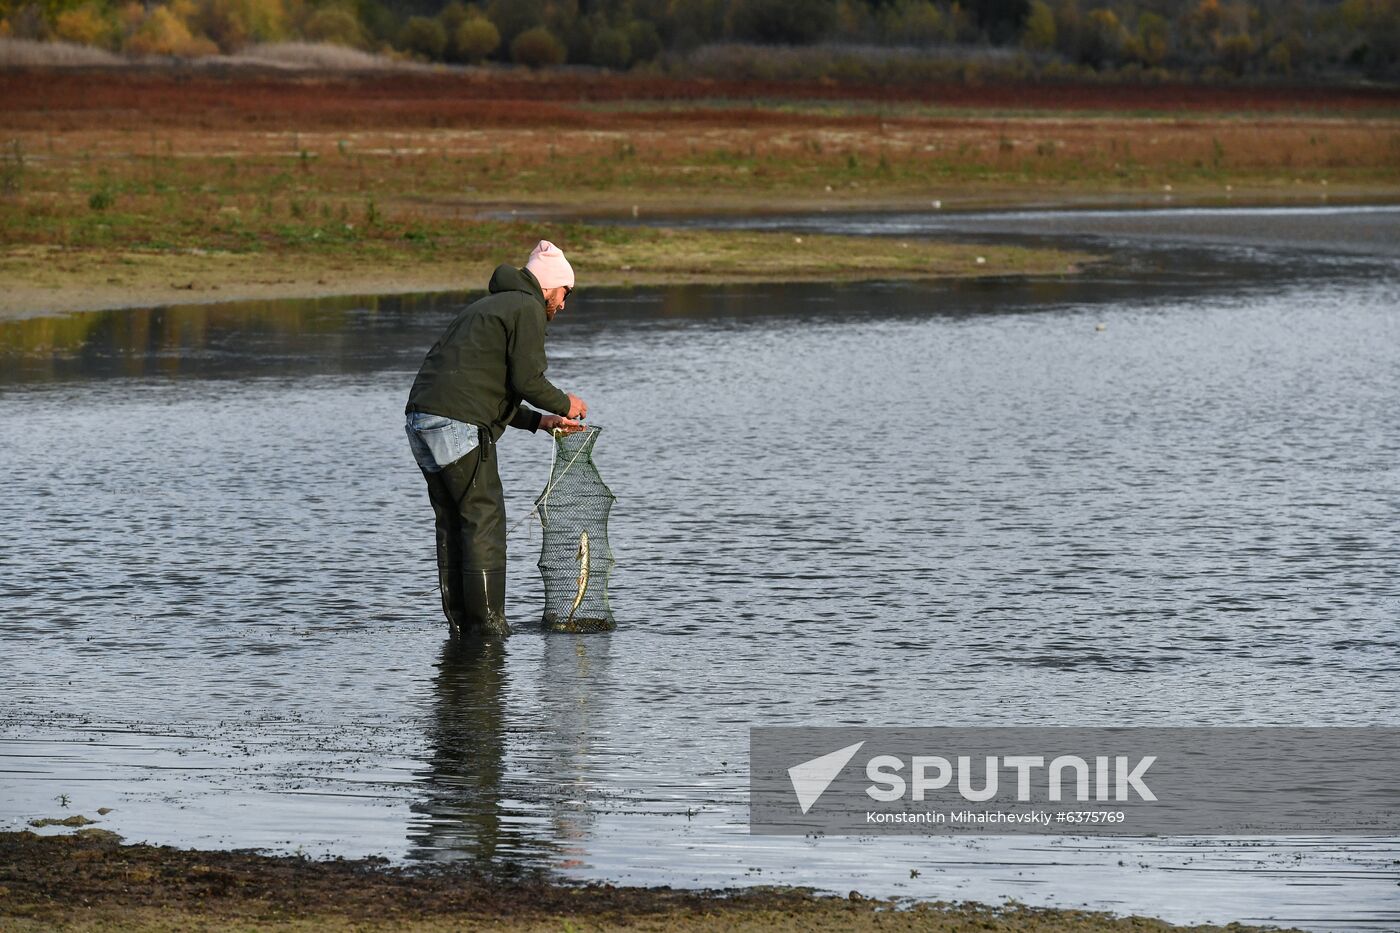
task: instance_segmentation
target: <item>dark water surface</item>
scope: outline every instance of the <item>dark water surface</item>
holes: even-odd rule
[[[594,459],[619,498],[610,531],[618,562],[611,594],[620,629],[609,637],[540,634],[539,536],[527,523],[512,541],[511,616],[521,632],[505,645],[458,651],[447,644],[433,586],[431,512],[401,431],[403,397],[424,351],[467,296],[254,304],[71,315],[0,324],[0,824],[114,806],[102,825],[133,840],[478,864],[589,879],[685,885],[792,883],[869,893],[1088,906],[1178,920],[1269,920],[1321,929],[1400,929],[1400,839],[767,839],[745,831],[749,725],[1400,725],[1400,426],[1400,282],[1397,213],[1333,212],[1290,218],[1305,234],[1280,242],[1276,220],[1255,218],[1262,245],[1111,234],[1119,259],[1077,280],[892,285],[581,290],[551,330],[551,377],[588,399],[602,434]],[[548,475],[549,441],[516,432],[499,447],[512,523],[525,515]],[[827,220],[900,236],[949,233],[946,217]],[[1084,247],[1089,232],[1020,217],[1007,231]]]

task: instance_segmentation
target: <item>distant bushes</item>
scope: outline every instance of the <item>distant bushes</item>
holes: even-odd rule
[[[531,28],[520,33],[515,37],[510,46],[511,58],[514,62],[536,68],[540,67],[563,64],[567,57],[567,51],[562,43],[547,29],[541,26]]]
[[[593,61],[603,67],[620,70],[627,68],[632,62],[631,46],[625,31],[611,27],[607,27],[594,34],[590,50],[590,56]]]
[[[428,60],[442,60],[448,47],[448,36],[445,27],[436,19],[420,16],[413,16],[408,19],[399,35],[398,48]]]
[[[361,48],[367,46],[367,35],[359,19],[352,10],[342,6],[326,6],[314,11],[306,20],[302,29],[303,37],[308,41],[334,44],[355,48]]]
[[[777,48],[752,44],[731,43],[706,46],[691,53],[681,61],[666,63],[670,70],[706,78],[748,80],[831,80],[868,84],[976,81],[988,77],[1013,79],[1033,77],[1038,68],[1028,56],[1013,49],[947,47],[939,49],[840,44]]]
[[[827,37],[836,26],[838,9],[836,0],[733,0],[729,9],[729,29],[733,35],[766,44],[797,45],[809,44]]]
[[[473,63],[481,63],[501,46],[501,38],[498,28],[487,18],[479,16],[466,19],[458,25],[453,35],[453,48],[455,56],[458,60]]]
[[[289,13],[281,0],[176,0],[166,7],[177,12],[181,22],[186,23],[195,35],[213,42],[221,52],[233,52],[251,44],[284,40],[292,37],[293,29]]]
[[[192,32],[186,20],[166,6],[156,6],[145,12],[126,35],[124,50],[139,55],[167,55],[185,57],[196,57],[214,54],[221,50],[214,41],[201,35],[197,36]]]
[[[58,42],[129,54],[194,57],[280,42],[328,43],[389,56],[432,62],[511,62],[534,67],[576,63],[620,70],[642,66],[725,78],[721,63],[733,63],[743,74],[865,76],[870,80],[915,80],[979,68],[1030,74],[1153,75],[1214,79],[1361,74],[1381,79],[1400,79],[1400,0],[887,0],[520,0],[89,0],[0,0],[0,38]]]
[[[86,4],[80,7],[64,10],[55,17],[53,32],[55,37],[62,41],[82,45],[104,47],[112,45],[115,38],[115,22],[109,17],[95,4]]]

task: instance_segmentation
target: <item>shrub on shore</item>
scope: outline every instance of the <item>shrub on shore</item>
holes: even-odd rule
[[[414,16],[409,18],[399,36],[398,48],[421,57],[429,61],[442,59],[447,49],[448,37],[446,30],[441,23],[434,19],[421,16]]]
[[[367,43],[366,33],[360,21],[351,9],[340,6],[326,6],[318,9],[307,19],[302,29],[303,37],[313,43],[325,43],[355,48],[363,48]]]
[[[511,57],[514,62],[536,68],[563,64],[567,54],[565,47],[550,31],[543,27],[534,27],[517,35],[511,44]]]
[[[454,54],[461,60],[478,65],[501,46],[500,32],[494,24],[483,16],[469,17],[458,26],[453,35]]]

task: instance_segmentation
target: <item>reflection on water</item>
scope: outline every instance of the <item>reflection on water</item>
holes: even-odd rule
[[[621,628],[608,637],[547,636],[539,631],[538,534],[511,539],[510,612],[521,633],[503,646],[446,647],[434,591],[431,510],[400,431],[403,398],[423,352],[467,295],[167,309],[0,322],[0,504],[4,650],[0,655],[0,815],[8,825],[52,813],[57,794],[134,840],[388,857],[618,881],[714,885],[783,882],[876,893],[1089,905],[1185,920],[1273,919],[1335,929],[1396,927],[1396,840],[768,839],[745,832],[749,725],[1397,724],[1399,451],[1393,408],[1400,391],[1400,281],[1392,262],[1152,246],[1078,280],[581,291],[552,329],[551,376],[588,399],[607,432],[596,462],[620,500],[609,532],[620,563],[610,589]],[[526,513],[548,474],[549,441],[517,432],[499,447],[511,523]]]
[[[461,305],[466,292],[416,296],[334,297],[294,301],[244,301],[224,304],[87,312],[0,322],[0,360],[4,361],[5,382],[152,376],[246,377],[251,369],[282,373],[313,360],[316,372],[346,372],[380,367],[386,362],[375,334],[398,329],[405,309],[426,313]]]
[[[1400,258],[1400,205],[1331,207],[1315,206],[1133,210],[1033,210],[984,212],[842,213],[682,219],[678,224],[756,229],[807,230],[865,236],[951,236],[963,241],[983,235],[999,241],[1011,236],[1056,244],[1071,238],[1092,249],[1108,246],[1134,254],[1168,253],[1167,270],[1176,276],[1193,276],[1220,269],[1225,263],[1273,278],[1283,266],[1296,274],[1296,265],[1348,266],[1353,273],[1378,257]]]
[[[596,816],[597,788],[592,769],[599,739],[611,726],[598,718],[600,704],[612,687],[607,674],[611,647],[608,639],[550,638],[542,646],[542,665],[526,689],[544,691],[540,700],[550,715],[532,727],[509,729],[513,719],[507,715],[507,649],[504,643],[474,639],[445,642],[433,689],[433,716],[428,728],[429,754],[425,768],[414,774],[421,788],[409,824],[410,860],[436,862],[469,860],[482,870],[496,873],[538,870],[547,865],[567,869],[585,854]],[[507,769],[507,758],[527,769],[525,774]]]
[[[522,849],[537,848],[548,839],[541,839],[531,848],[515,838],[522,827],[502,824],[501,813],[506,802],[504,780],[507,723],[502,706],[506,671],[506,648],[502,641],[446,641],[435,682],[434,715],[429,732],[430,756],[420,779],[423,796],[411,809],[423,818],[409,825],[415,856],[430,860],[436,855],[455,860],[461,853],[479,864],[530,864],[531,859],[512,858]]]

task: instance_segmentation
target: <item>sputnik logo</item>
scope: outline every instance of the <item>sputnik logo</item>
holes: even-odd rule
[[[803,814],[808,812],[863,745],[862,741],[825,755],[803,762],[788,769],[788,773]]]

